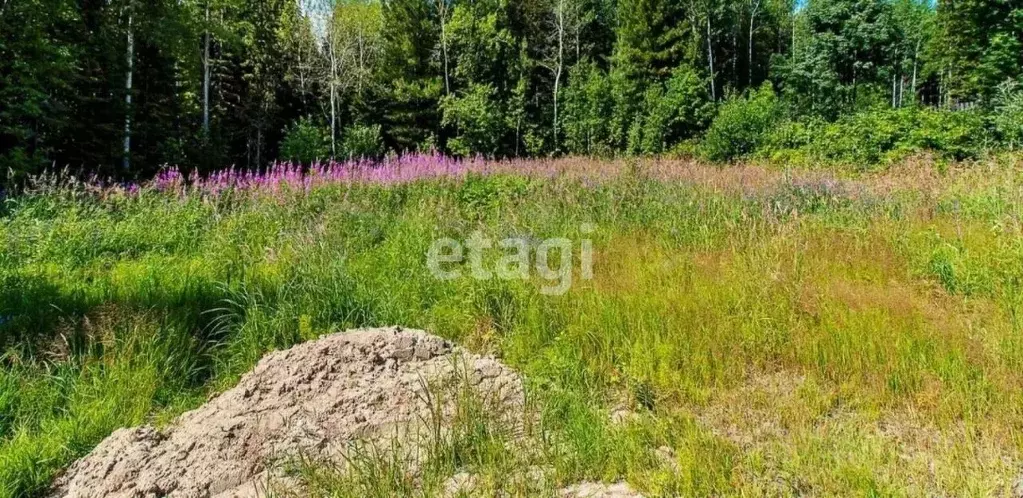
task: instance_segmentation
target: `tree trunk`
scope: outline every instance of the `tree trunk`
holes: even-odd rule
[[[257,133],[255,158],[255,164],[256,168],[262,168],[262,158],[263,136],[263,127],[261,122],[257,127]]]
[[[897,107],[897,75],[893,72],[892,79],[892,107],[893,109]]]
[[[581,35],[582,27],[578,25],[575,28],[575,47],[576,55],[575,62],[578,63],[581,58]]]
[[[918,38],[914,52],[913,67],[912,82],[912,86],[911,90],[913,95],[915,105],[918,100],[917,93],[917,82],[918,66],[918,62],[921,40]]]
[[[791,49],[791,53],[792,61],[794,62],[796,58],[797,45],[796,42],[796,24],[795,17],[793,17],[791,22],[792,26],[791,41],[792,48]]]
[[[127,68],[125,82],[125,116],[123,150],[123,167],[125,171],[130,170],[131,164],[131,141],[132,123],[131,119],[132,113],[132,100],[134,56],[133,14],[129,9],[127,21],[127,31],[126,58]]]
[[[450,94],[449,60],[446,39],[446,28],[447,0],[438,0],[441,29],[441,39],[445,89],[446,94]]]
[[[714,63],[712,39],[711,11],[709,5],[708,8],[706,22],[707,45],[708,49],[708,60],[710,75],[710,86],[712,101],[716,101],[716,93],[715,78]]]
[[[203,133],[205,138],[209,138],[210,132],[210,39],[211,35],[209,27],[210,16],[209,15],[209,3],[207,0],[205,11],[206,28],[205,33],[203,60]]]
[[[332,34],[328,42],[328,49],[330,61],[329,82],[330,129],[331,155],[332,160],[336,158],[336,120],[337,98],[337,57],[335,45],[335,41]]]
[[[558,147],[558,130],[559,94],[560,82],[563,70],[565,23],[565,0],[558,0],[557,23],[558,45],[554,79],[553,100],[553,140],[554,150],[557,151]]]
[[[900,108],[904,106],[904,90],[906,77],[900,73],[899,84],[899,100],[898,105]]]
[[[738,37],[741,23],[737,23],[731,30],[731,41],[732,45],[731,50],[731,69],[732,73],[731,80],[734,85],[738,86],[738,69],[737,65],[738,61]],[[741,13],[737,14],[742,18],[741,17]]]
[[[754,65],[753,54],[753,50],[755,22],[755,18],[759,9],[760,3],[758,0],[751,10],[748,43],[748,87],[752,88]]]

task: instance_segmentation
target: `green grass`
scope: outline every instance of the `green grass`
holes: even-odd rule
[[[504,433],[471,408],[461,422],[465,438],[440,442],[421,491],[435,490],[456,470],[477,473],[487,489],[528,495],[524,484],[501,478],[538,466],[553,469],[550,489],[583,480],[626,481],[651,495],[1008,495],[1023,466],[1023,337],[1023,176],[1018,157],[947,168],[909,161],[882,173],[825,178],[819,173],[748,166],[723,169],[687,163],[613,165],[618,174],[594,184],[571,175],[547,179],[503,175],[392,186],[328,186],[309,192],[210,199],[146,192],[138,198],[92,196],[64,188],[10,199],[0,220],[0,278],[0,497],[40,494],[56,474],[118,427],[166,421],[231,385],[267,351],[347,328],[393,324],[426,329],[479,352],[496,354],[525,374],[538,418],[535,451],[509,456]],[[426,268],[425,254],[434,239],[465,239],[476,230],[497,240],[509,236],[583,238],[584,223],[594,224],[595,276],[556,298],[540,294],[541,281],[437,281]],[[308,464],[296,471],[320,494],[375,496],[410,491],[406,464],[370,450],[353,453],[358,471],[343,473]],[[622,407],[638,415],[615,425],[608,413]],[[670,447],[670,463],[656,452]]]

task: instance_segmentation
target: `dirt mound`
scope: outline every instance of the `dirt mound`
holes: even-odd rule
[[[119,430],[102,442],[91,454],[76,463],[56,483],[51,497],[141,497],[160,496],[183,497],[229,497],[262,495],[273,460],[298,454],[313,458],[335,459],[351,441],[373,439],[404,430],[429,417],[428,390],[467,382],[487,399],[510,406],[522,405],[522,388],[519,376],[496,360],[467,353],[440,338],[418,331],[391,328],[359,330],[330,336],[264,357],[237,385],[200,408],[182,415],[172,426],[162,431],[149,427]]]
[[[608,484],[600,483],[581,483],[561,490],[559,495],[563,498],[643,498],[643,496],[635,491],[625,483]]]

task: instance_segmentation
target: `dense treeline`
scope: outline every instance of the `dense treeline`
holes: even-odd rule
[[[275,159],[308,160],[438,148],[448,153],[496,156],[567,154],[655,154],[696,148],[713,158],[728,159],[771,147],[776,150],[806,147],[828,135],[876,142],[862,160],[905,145],[940,146],[966,156],[982,138],[1015,147],[1023,136],[1023,97],[1016,82],[1023,74],[1023,5],[999,0],[653,0],[0,0],[0,181],[15,180],[54,165],[121,177],[145,176],[167,163],[205,170],[227,166],[260,167]]]

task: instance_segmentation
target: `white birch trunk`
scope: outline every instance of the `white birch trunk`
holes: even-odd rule
[[[565,15],[565,0],[557,0],[558,4],[556,15],[558,43],[557,53],[555,65],[555,74],[553,96],[553,134],[554,149],[557,150],[558,146],[558,131],[559,94],[560,82],[563,70],[564,50],[564,40],[566,28]]]
[[[708,6],[706,22],[706,29],[708,53],[708,60],[710,75],[710,87],[712,100],[716,102],[716,93],[715,78],[714,63],[712,39],[711,10],[710,6]]]
[[[446,94],[450,94],[449,62],[446,35],[447,0],[438,0],[438,11],[440,19],[441,29],[441,39],[445,89]]]
[[[209,3],[207,0],[205,8],[205,19],[206,23],[205,34],[203,60],[203,132],[205,137],[208,138],[210,134],[210,39],[211,35],[209,27],[210,18],[209,9]]]
[[[125,82],[125,116],[123,150],[123,167],[126,171],[131,169],[131,143],[132,123],[131,119],[132,113],[132,100],[134,56],[133,14],[129,9],[127,21],[127,31],[126,58],[127,68]]]
[[[755,21],[756,16],[760,7],[760,1],[756,0],[753,4],[751,11],[749,28],[748,47],[748,87],[752,87],[754,65],[753,52]]]

